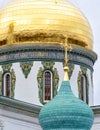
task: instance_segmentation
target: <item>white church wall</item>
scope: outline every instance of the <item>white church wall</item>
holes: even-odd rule
[[[17,62],[12,64],[11,70],[12,69],[13,69],[15,73],[16,78],[14,94],[14,99],[20,100],[26,102],[31,103],[33,104],[42,106],[42,104],[40,102],[39,98],[39,94],[38,85],[37,76],[39,72],[40,67],[44,68],[43,67],[43,64],[42,66],[41,61],[33,61],[33,65],[27,78],[25,78],[25,76],[23,72],[21,66],[20,68],[20,63]],[[79,95],[78,88],[78,81],[77,83],[79,71],[81,71],[80,66],[81,65],[78,65],[74,64],[74,68],[70,79],[71,88],[76,97],[80,96]],[[64,73],[63,70],[63,66],[62,62],[55,62],[54,67],[53,65],[53,69],[56,68],[58,73],[59,78],[59,82],[58,89],[58,91],[61,85],[61,81],[62,83]],[[89,81],[89,105],[92,106],[93,104],[93,86],[91,78],[91,72],[88,68],[87,70],[87,73]],[[0,69],[2,72],[2,69],[0,65]]]
[[[95,114],[94,117],[94,122],[93,126],[91,130],[100,130],[100,114]]]
[[[1,126],[0,124],[1,130],[41,130],[41,129],[38,122],[38,118],[37,117],[33,117],[24,115],[17,113],[12,112],[3,110],[1,110],[0,113],[0,118]]]
[[[41,105],[39,101],[38,94],[38,89],[37,78],[37,74],[40,66],[41,67],[42,67],[41,62],[35,62],[34,61],[33,66],[28,76],[28,78],[25,78],[23,73],[22,72],[21,68],[20,67],[19,63],[14,63],[13,65],[14,71],[15,69],[16,78],[15,93],[15,97],[13,98],[23,101],[28,102],[34,104]]]
[[[58,90],[59,90],[64,76],[63,65],[62,63],[56,62],[54,66],[55,69],[56,67],[58,72],[59,78],[59,83]]]
[[[20,64],[18,63],[14,63],[12,67],[14,69],[16,76],[15,94],[15,97],[14,98],[22,101],[27,102],[38,105],[42,105],[39,100],[38,90],[37,75],[40,67],[42,67],[42,65],[40,61],[34,61],[33,66],[27,79],[25,78],[23,73],[20,67]],[[78,88],[77,81],[78,73],[80,69],[80,66],[79,65],[75,65],[74,68],[70,81],[73,93],[74,93],[77,98],[78,96]],[[57,68],[58,73],[59,77],[59,82],[58,91],[61,85],[61,81],[62,83],[64,73],[63,70],[63,64],[59,62],[55,62],[55,64],[53,68]]]
[[[44,67],[43,66],[40,61],[35,61],[34,60],[33,65],[30,72],[28,76],[28,78],[25,78],[23,73],[22,71],[19,63],[13,63],[13,64],[12,68],[14,69],[16,77],[15,91],[15,95],[14,97],[15,99],[30,103],[38,105],[42,105],[39,100],[38,88],[37,77],[39,70],[40,67]],[[59,90],[63,77],[64,73],[63,72],[63,66],[61,62],[56,62],[53,68],[57,68],[58,73],[59,77],[59,84],[58,88]]]

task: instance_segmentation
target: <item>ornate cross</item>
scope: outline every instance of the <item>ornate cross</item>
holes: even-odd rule
[[[68,70],[69,70],[68,63],[68,51],[71,51],[72,49],[71,45],[68,45],[67,38],[65,39],[65,43],[62,43],[60,44],[64,47],[65,51],[65,57],[64,70],[65,74],[64,75],[64,79],[62,80],[66,81],[69,81]]]
[[[65,42],[66,43],[62,43],[60,44],[64,47],[65,51],[65,60],[64,58],[65,62],[64,66],[68,66],[68,51],[71,51],[72,49],[71,45],[68,45],[68,42],[66,37]]]

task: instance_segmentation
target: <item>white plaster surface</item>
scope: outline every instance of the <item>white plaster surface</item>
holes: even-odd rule
[[[91,130],[100,130],[100,114],[95,114],[94,118],[94,122],[93,126]]]
[[[25,77],[21,69],[20,64],[20,63],[16,62],[18,63],[13,63],[12,68],[13,69],[14,69],[16,77],[15,91],[15,95],[14,97],[15,99],[30,103],[37,105],[43,106],[42,105],[39,100],[38,90],[37,75],[40,67],[44,67],[43,66],[41,63],[41,61],[33,61],[33,65],[30,72],[27,79],[26,77],[25,79]],[[78,86],[77,82],[78,74],[80,70],[80,66],[79,65],[75,65],[74,67],[74,71],[73,72],[70,80],[71,88],[76,97],[78,97]],[[60,62],[55,62],[55,64],[53,68],[57,68],[58,73],[59,77],[59,82],[58,91],[61,85],[61,83],[63,79],[64,74],[63,69],[63,64]],[[89,105],[92,106],[93,104],[93,93],[94,95],[93,89],[93,85],[91,79],[91,72],[88,68],[87,74],[88,72],[89,80]],[[2,71],[2,69],[0,66],[0,71]]]
[[[16,113],[3,110],[0,110],[0,121],[1,123],[0,124],[1,130],[41,130],[40,125],[39,127],[38,119],[35,117],[26,116],[21,114]]]

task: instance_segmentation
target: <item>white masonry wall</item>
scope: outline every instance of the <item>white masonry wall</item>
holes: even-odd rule
[[[21,114],[8,111],[6,111],[2,109],[1,111],[0,109],[0,127],[1,129],[0,130],[41,130],[41,129],[38,122],[38,118],[36,117],[32,117],[24,115]]]
[[[15,99],[30,103],[37,105],[42,105],[39,100],[38,88],[37,77],[38,72],[40,67],[44,67],[43,66],[40,61],[35,61],[34,60],[33,65],[29,74],[27,78],[25,78],[25,77],[20,66],[20,63],[13,63],[11,70],[12,69],[14,69],[16,77],[15,91],[15,95],[14,97]],[[72,89],[72,90],[76,97],[78,97],[78,86],[77,82],[78,74],[80,70],[80,66],[79,65],[75,65],[74,68],[74,70],[71,77],[70,81]],[[58,91],[61,85],[61,83],[63,79],[64,74],[63,70],[63,66],[61,62],[56,62],[54,66],[55,69],[56,67],[58,72],[59,78],[59,84]],[[88,68],[87,72],[89,79],[89,104],[90,106],[93,105],[93,87],[91,79],[91,72]],[[0,68],[1,71],[3,69],[1,68]]]
[[[91,130],[100,130],[100,114],[95,114],[94,118],[94,122],[93,126]]]

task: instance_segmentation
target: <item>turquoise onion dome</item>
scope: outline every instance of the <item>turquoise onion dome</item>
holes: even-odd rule
[[[91,109],[86,103],[74,96],[74,94],[72,93],[69,81],[65,79],[66,80],[62,81],[61,87],[58,93],[52,100],[42,107],[42,108],[39,115],[39,121],[41,126],[43,130],[90,130],[92,126],[94,118],[94,117],[93,113]],[[65,73],[65,78],[68,73],[66,71]]]

